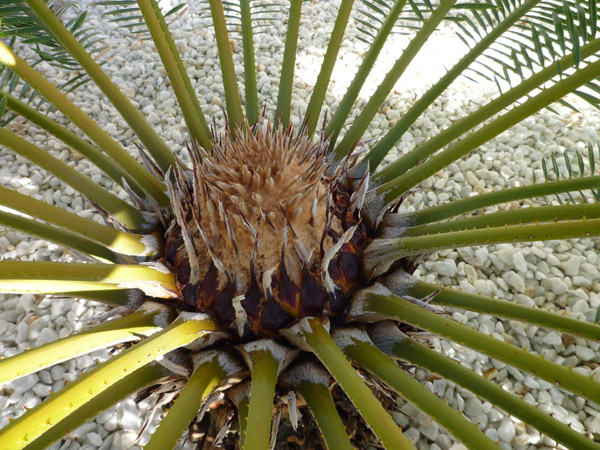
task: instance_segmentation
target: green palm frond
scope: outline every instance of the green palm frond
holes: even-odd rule
[[[35,52],[36,59],[32,61],[33,67],[43,61],[47,62],[58,67],[73,71],[74,75],[69,79],[61,84],[59,88],[68,92],[73,91],[90,80],[85,73],[81,73],[81,67],[47,27],[23,0],[12,0],[0,6],[0,38],[11,40],[11,45],[18,41]],[[100,53],[106,48],[99,36],[98,32],[86,25],[87,10],[81,11],[78,2],[48,0],[48,6],[73,34],[89,53],[95,54]],[[0,88],[11,94],[20,85],[18,98],[28,97],[29,102],[39,96],[27,83],[21,84],[18,76],[0,65]],[[4,118],[0,115],[4,126],[13,119],[14,115]],[[38,106],[44,101],[39,99]]]
[[[108,22],[118,25],[119,29],[127,30],[134,34],[138,34],[146,39],[150,39],[149,32],[145,21],[136,1],[134,0],[108,0],[94,2],[93,5],[105,8],[104,15]],[[181,15],[187,13],[187,1],[178,2],[164,13],[165,17],[170,19],[169,23],[176,21]]]

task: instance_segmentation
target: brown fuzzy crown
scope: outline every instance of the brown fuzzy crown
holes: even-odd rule
[[[271,335],[305,315],[337,315],[345,309],[345,300],[357,284],[360,271],[359,257],[365,242],[364,230],[358,223],[358,209],[342,186],[342,173],[327,177],[325,153],[328,141],[321,139],[315,143],[304,133],[295,134],[293,129],[271,131],[270,127],[246,127],[238,130],[236,138],[227,133],[213,140],[212,155],[201,149],[191,151],[193,167],[189,174],[179,168],[173,172],[174,182],[168,183],[175,219],[167,234],[167,262],[175,272],[185,305],[190,308],[210,313],[225,327],[236,331],[241,338],[247,335]]]

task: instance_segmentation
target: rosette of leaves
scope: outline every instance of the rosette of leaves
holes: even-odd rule
[[[555,180],[545,166],[545,181],[465,198],[404,214],[397,208],[421,182],[529,116],[574,92],[595,105],[600,73],[597,3],[547,0],[481,0],[462,5],[455,2],[366,2],[355,14],[370,48],[332,118],[319,129],[319,118],[334,65],[354,6],[352,0],[342,0],[304,120],[297,126],[290,125],[292,88],[302,0],[290,1],[277,107],[273,119],[260,114],[253,45],[253,3],[208,1],[218,49],[227,110],[227,131],[210,130],[157,1],[139,0],[135,8],[153,40],[189,128],[188,165],[170,149],[87,53],[83,42],[65,26],[43,0],[12,1],[0,11],[12,20],[15,37],[23,33],[24,16],[58,49],[63,49],[104,92],[140,140],[140,160],[135,159],[55,86],[5,44],[0,44],[0,60],[11,77],[28,84],[89,137],[85,141],[4,88],[1,106],[47,130],[95,164],[128,194],[127,202],[6,128],[0,128],[0,143],[37,164],[88,198],[107,219],[99,224],[10,189],[0,187],[0,223],[64,245],[82,258],[80,263],[0,261],[0,291],[67,295],[100,301],[114,307],[115,319],[0,361],[0,382],[7,382],[103,347],[121,350],[0,430],[3,449],[43,448],[128,394],[159,392],[166,404],[163,418],[145,448],[172,448],[188,426],[203,430],[200,446],[251,449],[312,447],[363,448],[370,443],[392,449],[412,447],[386,408],[395,395],[403,396],[473,449],[499,448],[480,429],[414,379],[406,369],[415,364],[456,383],[571,449],[600,448],[593,436],[579,433],[489,380],[430,348],[426,335],[434,334],[474,349],[595,403],[600,403],[600,383],[571,369],[454,321],[443,308],[454,307],[520,320],[594,341],[600,337],[599,325],[539,309],[426,283],[411,275],[422,260],[437,250],[466,246],[600,236],[600,209],[594,150],[578,156],[579,174]],[[454,21],[469,50],[378,142],[360,143],[362,134],[403,72],[444,18]],[[417,118],[461,74],[498,80],[498,96],[383,168],[380,163]],[[419,30],[361,111],[341,136],[351,109],[386,40],[401,20]],[[570,196],[568,203],[488,213],[483,208],[547,195]],[[243,39],[245,103],[240,99],[230,40],[232,22]]]

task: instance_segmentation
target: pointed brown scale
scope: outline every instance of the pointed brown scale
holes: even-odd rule
[[[303,278],[303,283],[301,289],[301,316],[312,315],[316,315],[322,312],[328,297],[326,291],[318,281],[315,273],[311,273],[308,269],[305,268]]]
[[[280,274],[279,279],[274,282],[273,290],[275,297],[281,306],[287,313],[296,318],[299,316],[301,300],[301,291],[299,287],[294,284],[294,283],[288,275],[284,264],[280,264]]]
[[[341,289],[348,295],[359,287],[361,279],[361,270],[360,257],[351,251],[344,251],[344,247],[342,247],[342,252],[338,255],[339,261],[339,267],[343,274],[344,282]]]
[[[218,322],[224,327],[229,328],[235,320],[235,310],[232,302],[234,295],[234,291],[232,283],[228,283],[227,287],[216,295],[210,304],[209,311]]]
[[[336,317],[340,315],[346,311],[349,307],[349,299],[341,290],[337,290],[333,293],[329,293],[327,308],[330,316]]]
[[[287,313],[273,298],[267,298],[261,316],[259,326],[259,331],[268,336],[274,336],[278,334],[279,330],[292,324],[295,320],[295,318]]]

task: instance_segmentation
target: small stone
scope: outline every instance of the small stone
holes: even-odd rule
[[[514,265],[518,272],[523,273],[523,274],[527,272],[527,266],[523,253],[519,252],[515,252],[513,256],[513,259]]]
[[[511,286],[519,292],[525,292],[525,285],[524,281],[520,275],[515,272],[511,270],[503,274],[503,278],[507,284]]]
[[[481,413],[482,411],[482,405],[480,401],[476,398],[470,398],[465,401],[465,408],[464,412],[469,416],[475,416]]]
[[[456,275],[457,270],[456,263],[452,260],[445,260],[437,261],[433,267],[434,271],[443,276],[447,276],[451,277]]]
[[[579,271],[580,267],[581,259],[579,256],[573,255],[567,260],[563,263],[561,267],[562,267],[565,274],[569,276],[574,276],[579,275]]]
[[[160,119],[158,115],[154,112],[153,112],[151,113],[150,113],[147,119],[150,124],[153,125],[160,123]]]
[[[39,376],[35,373],[26,376],[22,378],[16,380],[12,382],[13,391],[19,394],[23,394],[33,388],[39,381]]]
[[[47,385],[42,383],[38,383],[32,388],[32,392],[36,395],[41,398],[45,398],[49,396],[51,391],[51,387]]]
[[[582,360],[587,362],[592,360],[595,356],[595,352],[590,348],[586,346],[579,345],[575,345],[575,353],[578,358]]]
[[[121,436],[120,442],[121,446],[118,448],[128,449],[133,447],[136,443],[138,438],[137,437],[137,433],[131,432],[124,432]]]
[[[592,284],[592,280],[583,276],[573,276],[572,279],[573,285],[577,287],[583,287],[587,289],[591,288]]]
[[[513,440],[515,436],[515,432],[513,424],[508,418],[503,419],[498,427],[498,436],[502,441],[509,442]]]
[[[97,447],[101,446],[103,441],[101,435],[95,432],[92,432],[87,435],[87,438],[89,442]]]
[[[58,337],[58,333],[53,329],[49,328],[45,328],[41,330],[40,337],[43,342],[46,343],[54,342]]]
[[[138,432],[141,425],[141,418],[138,411],[137,407],[132,399],[126,399],[121,403],[121,407],[118,412],[118,420],[121,426],[125,430]]]
[[[64,378],[65,371],[63,366],[61,365],[55,365],[55,366],[51,368],[50,372],[52,377],[54,381],[62,381]]]
[[[562,339],[560,333],[554,331],[546,334],[542,340],[544,344],[552,346],[560,346],[563,344]]]
[[[550,290],[555,294],[558,295],[564,294],[568,289],[567,285],[560,279],[556,277],[551,277],[553,278],[548,278],[546,281],[549,285]],[[544,282],[541,283],[544,284]]]

